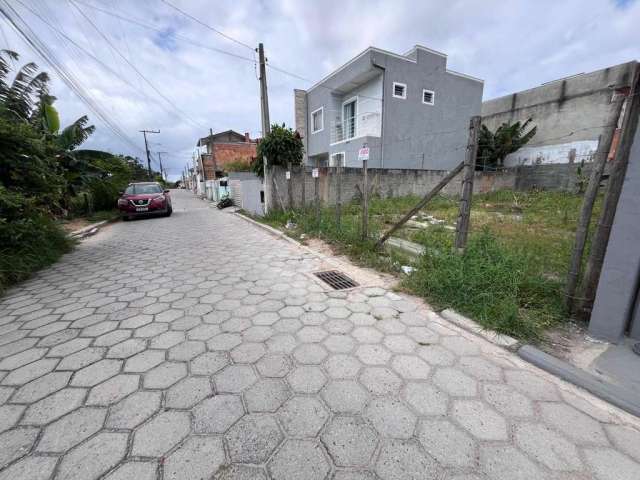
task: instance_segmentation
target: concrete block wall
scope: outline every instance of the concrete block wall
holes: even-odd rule
[[[474,185],[474,193],[486,193],[505,189],[521,191],[526,191],[537,188],[546,190],[565,191],[576,191],[578,182],[577,165],[540,165],[528,167],[522,167],[495,172],[475,172]],[[370,188],[373,194],[385,198],[391,198],[411,195],[422,196],[436,186],[449,172],[441,170],[386,169],[370,168],[368,172]],[[315,185],[311,167],[296,166],[293,170],[291,177],[294,204],[297,208],[302,202],[302,192],[304,189],[306,204],[313,204],[315,197]],[[341,178],[341,200],[345,202],[361,198],[362,168],[343,168]],[[335,168],[320,167],[319,172],[319,194],[321,202],[326,205],[334,205],[336,200],[337,182]],[[285,175],[286,169],[275,166],[273,176],[276,186],[276,193],[284,206],[288,206],[288,182]],[[460,195],[462,174],[458,174],[442,191],[443,195],[454,196]],[[587,179],[590,171],[590,165],[586,165],[583,169],[582,175]]]

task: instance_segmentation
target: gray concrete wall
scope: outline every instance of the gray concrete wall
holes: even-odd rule
[[[639,219],[640,205],[640,128],[636,128],[623,187],[613,223],[589,325],[589,330],[592,335],[614,342],[620,341],[629,325],[633,315],[633,325],[630,332],[632,338],[640,339],[640,312],[636,305],[639,301],[638,290],[640,266],[640,223]]]
[[[325,160],[331,153],[345,152],[347,166],[358,166],[357,151],[366,140],[371,150],[370,165],[383,168],[419,169],[434,170],[452,168],[464,159],[470,117],[480,114],[483,85],[482,81],[449,71],[446,67],[446,56],[423,48],[419,47],[405,56],[393,54],[375,49],[369,49],[307,92],[307,109],[306,122],[310,126],[310,114],[320,107],[324,107],[324,130],[313,134],[308,128],[308,163],[313,165],[315,155]],[[381,98],[381,141],[372,136],[332,145],[331,127],[341,115],[342,101],[370,82],[375,82],[383,75]],[[405,100],[393,97],[393,82],[405,83],[407,92]],[[435,105],[427,105],[422,102],[423,89],[435,91]],[[369,95],[362,98],[362,102],[375,102],[376,95]],[[371,110],[370,105],[363,110]]]
[[[577,162],[583,159],[590,162],[598,144],[599,135],[615,130],[623,97],[620,93],[629,87],[636,62],[630,62],[620,65],[552,82],[527,90],[483,102],[482,107],[482,121],[492,132],[503,123],[525,122],[529,117],[538,129],[536,135],[529,144],[506,159],[505,166],[542,163],[569,163],[572,158]],[[569,155],[573,149],[575,155]]]

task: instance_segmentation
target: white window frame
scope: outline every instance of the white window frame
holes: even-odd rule
[[[407,86],[405,83],[397,82],[393,82],[392,94],[394,98],[405,99],[407,98]],[[396,86],[401,86],[403,89],[403,95],[396,95]]]
[[[330,157],[330,164],[332,163],[331,160],[334,157],[338,155],[342,155],[342,165],[339,166],[344,167],[342,168],[346,167],[346,152],[342,151],[343,152],[336,152],[331,154]]]
[[[345,138],[341,141],[349,141],[353,139],[358,137],[358,111],[359,97],[355,96],[350,98],[342,103],[341,114],[343,128],[345,128],[344,107],[347,104],[355,102],[354,115],[354,135],[351,137],[347,137],[345,132]]]
[[[434,105],[435,103],[435,92],[432,90],[427,89],[423,89],[422,94],[422,103],[426,105]],[[432,101],[430,102],[426,102],[425,99],[425,93],[430,93],[431,95]]]
[[[317,109],[311,112],[310,117],[310,121],[312,129],[312,134],[315,134],[323,131],[324,129],[324,107],[322,106]],[[321,112],[321,117],[322,121],[321,124],[321,128],[317,130],[314,130],[314,115],[319,112]]]

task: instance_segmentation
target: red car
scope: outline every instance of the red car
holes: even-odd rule
[[[157,215],[170,216],[172,213],[172,204],[169,190],[164,190],[162,186],[156,182],[142,182],[129,184],[125,191],[121,192],[121,196],[118,201],[118,208],[124,221],[135,217]]]

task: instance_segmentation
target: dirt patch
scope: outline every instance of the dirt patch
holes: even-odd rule
[[[67,233],[71,233],[78,230],[88,226],[95,222],[90,221],[84,218],[75,218],[77,219],[67,220],[61,222],[61,226]]]

